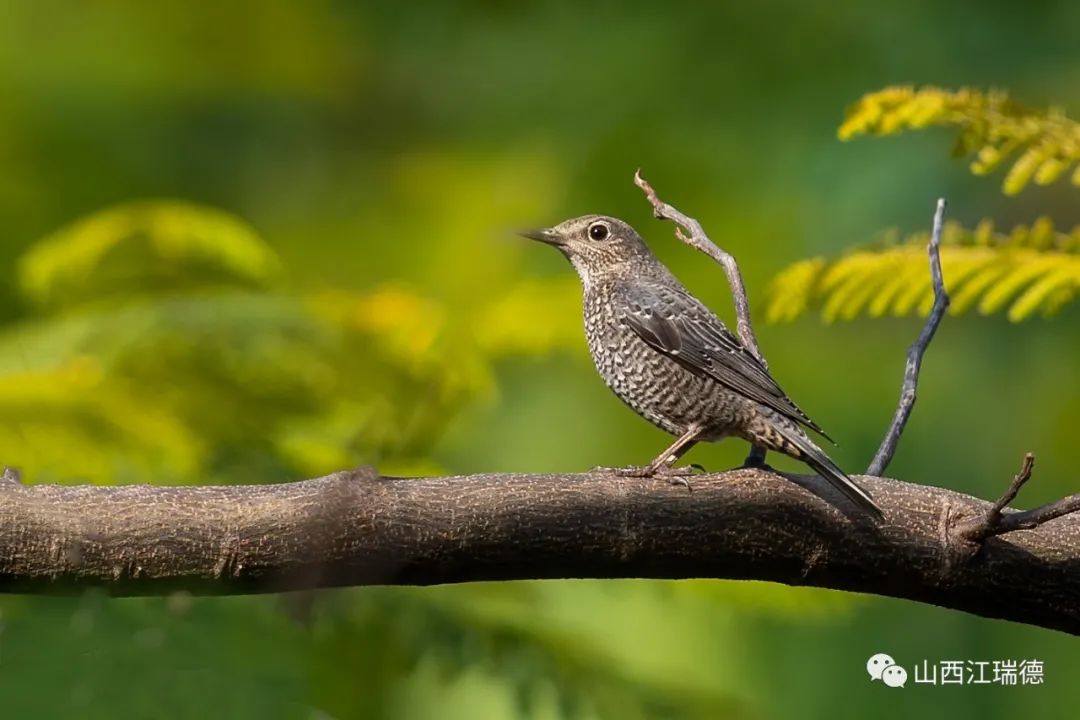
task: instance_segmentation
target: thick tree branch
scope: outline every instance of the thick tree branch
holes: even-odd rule
[[[1080,634],[1080,517],[1017,513],[959,493],[870,476],[858,478],[886,512],[880,526],[863,519],[819,477],[798,477],[795,483],[763,470],[745,469],[695,478],[693,495],[662,481],[594,473],[578,475],[487,475],[409,479],[382,477],[367,469],[289,484],[209,487],[21,485],[12,474],[0,481],[0,592],[70,593],[96,585],[115,595],[160,594],[180,590],[203,594],[252,593],[352,585],[457,583],[466,581],[572,577],[749,578],[889,595]],[[995,532],[973,541],[970,528],[996,513]]]
[[[927,249],[934,296],[934,303],[924,326],[915,342],[908,349],[899,403],[891,423],[878,450],[867,469],[867,474],[880,475],[884,473],[892,459],[900,437],[905,427],[916,399],[917,386],[923,357],[950,303],[944,284],[940,259],[940,247],[947,200],[939,198],[936,205],[930,241]]]

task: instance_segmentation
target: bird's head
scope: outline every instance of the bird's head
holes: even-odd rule
[[[654,257],[638,233],[628,224],[616,218],[598,215],[587,215],[565,221],[551,228],[521,231],[522,236],[555,246],[569,259],[583,280],[626,265],[655,262]]]

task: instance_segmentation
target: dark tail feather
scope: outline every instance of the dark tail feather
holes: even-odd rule
[[[801,459],[854,503],[878,519],[883,519],[883,514],[880,508],[873,502],[872,498],[849,477],[819,448],[799,431],[798,436],[794,433],[784,433],[785,439],[792,443],[802,455]]]

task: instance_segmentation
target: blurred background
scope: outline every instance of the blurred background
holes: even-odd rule
[[[701,220],[714,239],[739,258],[756,308],[770,277],[795,260],[871,241],[882,229],[925,230],[939,194],[966,227],[991,217],[1004,227],[1046,214],[1067,230],[1080,222],[1077,190],[1064,183],[1003,197],[998,176],[976,179],[950,152],[956,133],[944,130],[842,143],[835,136],[845,108],[863,94],[896,83],[1005,88],[1019,101],[1080,114],[1080,5],[1072,2],[736,3],[390,2],[7,0],[0,22],[0,462],[21,468],[28,482],[254,483],[288,481],[370,462],[389,474],[572,470],[646,462],[669,441],[612,397],[590,365],[581,332],[578,282],[559,253],[515,238],[507,231],[598,211],[628,219],[698,295],[728,318],[731,304],[721,270],[653,219],[631,176],[639,165],[664,198]],[[957,718],[1043,717],[1076,700],[1080,647],[1065,635],[892,599],[745,582],[596,582],[574,581],[411,589],[371,588],[279,597],[130,599],[0,598],[0,701],[10,718],[646,718],[908,717],[931,712]],[[1078,307],[1051,319],[1011,323],[1002,315],[947,318],[927,356],[917,407],[889,474],[996,498],[1030,449],[1039,465],[1019,504],[1027,507],[1077,490],[1074,452],[1080,407],[1076,367]],[[905,350],[921,323],[912,317],[827,325],[811,315],[789,325],[757,327],[764,351],[783,386],[840,442],[834,459],[853,471],[866,466],[895,406]],[[885,688],[865,675],[866,658],[881,651],[909,668],[923,660],[1042,660],[1044,685]],[[735,441],[694,450],[687,459],[717,470],[740,463],[747,448]]]

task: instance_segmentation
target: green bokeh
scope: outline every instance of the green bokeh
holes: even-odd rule
[[[776,271],[795,260],[865,242],[883,228],[926,229],[938,194],[950,197],[951,216],[970,226],[985,216],[1006,227],[1048,213],[1061,228],[1080,224],[1077,190],[1064,183],[1008,198],[949,155],[948,131],[840,144],[834,135],[844,108],[863,93],[896,83],[1002,87],[1024,102],[1080,113],[1080,4],[1073,2],[737,3],[358,3],[287,0],[143,3],[11,0],[0,11],[0,233],[2,376],[49,399],[5,406],[4,463],[26,468],[32,481],[244,482],[282,480],[362,461],[407,471],[570,470],[647,461],[668,439],[620,405],[595,377],[577,329],[570,270],[555,252],[515,241],[506,230],[601,211],[631,220],[693,290],[728,317],[726,286],[716,266],[675,241],[631,184],[636,167],[740,260],[753,300]],[[1078,645],[1064,635],[896,600],[749,583],[550,582],[426,590],[360,589],[297,597],[133,600],[7,598],[0,605],[0,716],[16,718],[310,718],[645,717],[1048,717],[1077,702]],[[1028,450],[1040,460],[1022,505],[1076,491],[1073,463],[1080,409],[1075,305],[1054,320],[1009,324],[1002,316],[947,318],[927,356],[917,408],[890,474],[987,497],[998,494]],[[66,286],[108,300],[56,309],[25,299],[15,279],[24,252],[69,223],[119,204],[161,198],[224,211],[247,222],[281,259],[277,271],[236,276],[229,292],[198,262],[161,288],[159,276],[104,275],[90,262]],[[757,331],[782,386],[841,443],[834,459],[854,470],[871,457],[896,400],[904,353],[919,321],[887,319],[829,326],[809,319]],[[1047,676],[1043,687],[884,688],[867,680],[863,663],[874,652],[889,652],[909,668],[922,660],[1042,659]],[[387,327],[366,327],[380,350],[356,367],[358,340],[309,320],[304,302],[331,289],[363,308],[395,308]],[[695,450],[689,459],[713,468],[737,464],[746,448],[732,442]],[[97,370],[120,379],[88,403],[74,402]],[[59,356],[101,364],[50,375]],[[134,403],[151,387],[160,408]],[[66,401],[49,393],[67,381]]]

